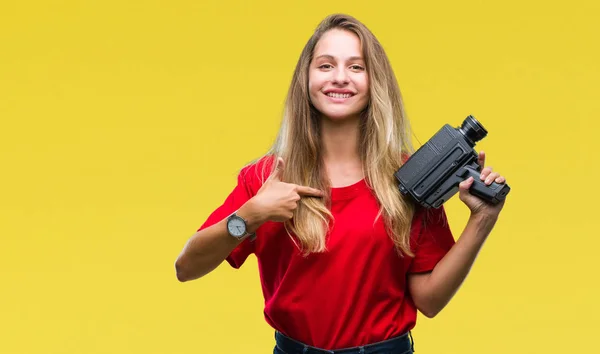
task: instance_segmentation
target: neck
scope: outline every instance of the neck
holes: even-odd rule
[[[325,161],[351,162],[360,160],[358,145],[359,137],[359,118],[351,118],[340,121],[334,121],[324,117],[321,121],[321,134],[323,146],[323,157]]]
[[[360,118],[347,118],[339,121],[335,121],[324,117],[321,120],[321,135],[323,151],[323,159],[328,174],[334,185],[341,184],[353,179],[362,178],[362,166],[359,149],[359,130]]]

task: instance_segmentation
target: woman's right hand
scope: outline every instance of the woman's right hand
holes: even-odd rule
[[[279,157],[274,171],[261,187],[255,196],[249,200],[253,215],[260,215],[263,221],[267,221],[284,222],[292,218],[298,202],[303,197],[324,197],[324,192],[315,188],[282,182],[281,177],[285,166],[283,159]]]

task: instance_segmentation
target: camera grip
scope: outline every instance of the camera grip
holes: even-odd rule
[[[486,185],[485,182],[480,179],[481,172],[468,167],[464,169],[467,171],[465,178],[466,179],[471,176],[475,179],[469,190],[470,193],[480,198],[485,201],[493,204],[497,204],[505,199],[506,195],[510,192],[510,188],[508,185],[503,183],[501,184],[494,181],[489,185]]]

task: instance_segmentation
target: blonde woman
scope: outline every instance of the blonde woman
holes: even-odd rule
[[[504,204],[489,205],[468,192],[472,178],[460,183],[459,197],[470,210],[470,217],[458,241],[452,236],[443,208],[424,210],[400,194],[393,174],[413,152],[410,128],[404,112],[400,91],[388,59],[380,43],[363,24],[351,16],[333,14],[322,21],[304,48],[297,64],[287,98],[281,130],[272,149],[240,171],[236,187],[190,239],[175,262],[179,281],[189,281],[207,275],[224,261],[239,269],[251,253],[257,257],[265,304],[264,318],[275,330],[275,353],[375,353],[413,353],[414,347],[410,332],[415,326],[418,311],[431,318],[446,306],[465,279],[480,249],[495,223]],[[505,178],[487,167],[482,169],[481,180],[505,184]],[[483,168],[485,155],[481,153],[479,161]]]

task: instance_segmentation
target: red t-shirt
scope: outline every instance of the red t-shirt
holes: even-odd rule
[[[328,252],[304,257],[287,235],[282,223],[268,222],[258,228],[256,240],[245,239],[226,259],[233,268],[240,268],[251,253],[256,255],[265,303],[264,315],[267,322],[276,330],[308,345],[331,350],[367,344],[385,340],[404,333],[413,328],[416,322],[417,310],[407,290],[406,273],[430,271],[452,246],[455,241],[449,228],[443,207],[429,210],[419,209],[414,217],[411,236],[415,257],[400,257],[394,248],[393,242],[385,231],[382,218],[375,221],[379,206],[364,180],[350,186],[331,189],[332,211],[335,221],[327,242]],[[219,222],[235,211],[256,193],[261,186],[259,162],[245,168],[239,173],[237,185],[222,205],[212,213],[199,230]]]

